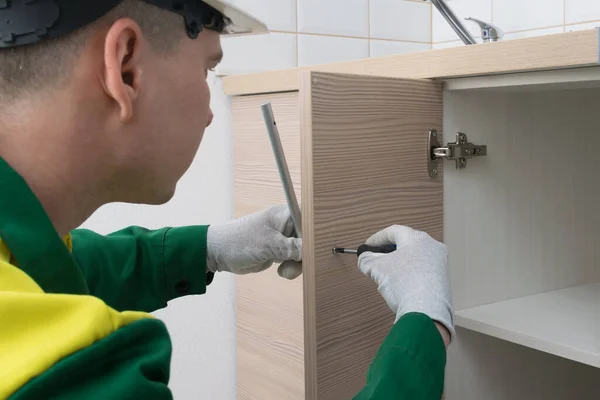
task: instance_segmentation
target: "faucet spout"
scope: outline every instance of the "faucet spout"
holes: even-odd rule
[[[448,5],[445,0],[430,0],[431,2],[438,10],[457,34],[464,44],[469,45],[476,44],[476,42],[468,30],[457,17],[453,11]]]

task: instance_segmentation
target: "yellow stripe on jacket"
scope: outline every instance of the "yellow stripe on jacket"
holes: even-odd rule
[[[0,367],[0,399],[6,399],[31,379],[41,374],[57,362],[64,358],[101,340],[125,325],[144,318],[153,318],[150,314],[139,312],[119,312],[109,307],[101,300],[92,296],[53,294],[47,294],[26,274],[10,263],[11,255],[4,243],[0,241]]]

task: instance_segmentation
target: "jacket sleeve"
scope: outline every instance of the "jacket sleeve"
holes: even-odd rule
[[[446,357],[446,349],[442,338],[433,321],[426,315],[419,313],[408,313],[399,319],[385,339],[368,371],[366,385],[353,400],[382,400],[386,399],[407,400],[441,400],[443,392]]]
[[[157,230],[149,230],[139,227],[130,227],[105,236],[85,229],[72,231],[72,251],[86,281],[91,295],[100,298],[109,306],[119,311],[128,310],[151,312],[166,306],[168,301],[182,296],[194,294],[204,294],[213,277],[213,273],[207,273],[206,260],[206,243],[208,226],[191,226],[178,228],[165,228]]]

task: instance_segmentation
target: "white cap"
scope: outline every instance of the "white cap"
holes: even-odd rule
[[[230,22],[223,32],[222,34],[230,36],[234,35],[261,34],[268,33],[268,28],[263,22],[249,14],[223,0],[202,0],[207,4],[222,13]]]

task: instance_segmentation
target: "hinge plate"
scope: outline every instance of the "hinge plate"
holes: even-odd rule
[[[450,160],[454,160],[456,164],[456,169],[464,169],[467,165],[467,159],[474,157],[483,156],[487,155],[487,145],[475,145],[469,142],[466,134],[460,132],[456,134],[456,142],[449,143],[444,147],[440,146],[439,135],[436,130],[430,130],[428,138],[428,163],[429,177],[437,177],[440,164],[444,159]]]

